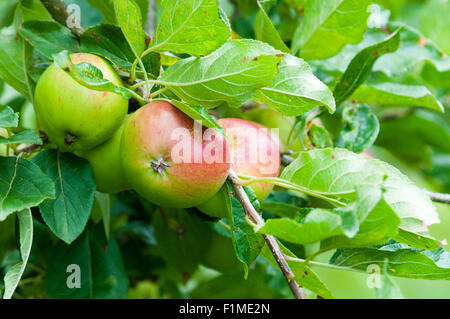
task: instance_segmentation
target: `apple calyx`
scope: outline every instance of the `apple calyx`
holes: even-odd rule
[[[78,136],[70,134],[71,133],[67,133],[65,138],[64,141],[67,146],[70,146],[78,140]]]
[[[167,163],[166,164],[163,158],[159,158],[158,160],[153,160],[151,163],[151,167],[154,171],[160,173],[158,174],[164,175],[164,172],[165,168],[170,167]]]

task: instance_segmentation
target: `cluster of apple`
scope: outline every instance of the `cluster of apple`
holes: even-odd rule
[[[224,130],[225,136],[219,133],[207,138],[198,137],[195,131],[195,121],[165,100],[155,100],[142,107],[132,114],[128,114],[128,100],[115,93],[92,90],[78,83],[63,70],[52,64],[43,74],[37,84],[35,96],[35,108],[39,129],[47,135],[50,142],[63,151],[71,152],[88,160],[93,168],[98,191],[109,193],[115,193],[128,189],[132,189],[151,202],[161,206],[185,208],[195,206],[204,213],[218,217],[226,216],[225,204],[217,193],[225,182],[231,166],[238,174],[257,176],[278,176],[280,163],[278,144],[267,131],[259,130],[256,136],[245,136],[249,130],[261,129],[261,125],[242,119],[225,118],[216,121]],[[123,86],[121,79],[109,63],[96,55],[79,53],[70,55],[74,64],[87,63],[94,65],[103,73],[103,77],[118,86]],[[259,200],[266,199],[273,185],[263,183],[251,184]],[[173,157],[175,148],[183,153],[185,160],[176,162]],[[181,140],[174,138],[174,131],[188,132]],[[253,155],[259,149],[263,149],[266,156],[262,158]],[[216,160],[210,161],[203,155],[206,149]],[[201,127],[201,136],[205,133],[206,127]],[[261,168],[271,167],[270,172]],[[233,137],[228,133],[233,131]]]

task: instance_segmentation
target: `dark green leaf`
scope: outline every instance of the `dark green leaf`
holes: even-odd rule
[[[83,235],[69,246],[61,242],[52,250],[52,254],[45,278],[46,284],[46,293],[49,298],[68,298],[72,299],[83,298],[108,299],[125,298],[127,294],[129,282],[126,274],[118,244],[113,237],[107,244],[103,229],[101,226],[87,228]],[[70,288],[67,284],[74,284],[76,275],[81,275],[80,288]],[[79,273],[77,273],[76,267],[79,267]]]
[[[19,144],[17,143],[33,144],[42,145],[43,143],[40,137],[33,130],[29,129],[20,132],[8,138],[4,138],[0,136],[0,145],[3,144]]]
[[[75,240],[83,231],[89,219],[93,204],[95,188],[95,182],[92,169],[87,161],[68,153],[60,153],[54,150],[47,150],[40,153],[33,158],[33,162],[39,166],[45,173],[53,179],[56,187],[56,198],[44,202],[39,206],[41,215],[46,223],[57,237],[69,244]]]
[[[205,108],[200,105],[189,105],[181,101],[175,100],[171,100],[171,103],[181,111],[186,114],[194,120],[201,122],[203,126],[216,129],[224,134],[222,127],[216,123],[216,122],[208,112]]]
[[[13,109],[8,106],[0,106],[0,127],[3,128],[17,127],[18,125],[19,118],[18,113],[15,113]]]
[[[39,205],[43,200],[55,197],[55,189],[53,181],[40,170],[38,166],[27,160],[21,158],[5,157],[0,157],[0,221],[4,220],[10,214],[34,206]]]

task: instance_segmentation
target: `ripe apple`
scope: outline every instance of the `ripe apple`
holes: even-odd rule
[[[225,131],[231,155],[232,169],[239,174],[257,177],[274,177],[278,176],[280,165],[280,161],[279,150],[277,144],[271,137],[267,129],[246,120],[234,118],[224,118],[217,121]],[[226,206],[221,194],[217,194],[209,200],[196,206],[200,211],[211,216],[218,217],[223,217],[227,216]],[[250,185],[259,200],[262,201],[267,197],[273,188],[273,184],[263,183],[254,183]]]
[[[171,104],[165,101],[154,101],[137,110],[125,124],[121,144],[121,158],[125,176],[128,184],[142,196],[151,202],[162,206],[184,208],[191,207],[205,201],[214,195],[221,187],[225,181],[231,164],[226,160],[228,151],[226,140],[218,131],[203,128]]]
[[[295,125],[295,117],[291,117],[285,116],[276,110],[266,107],[259,107],[245,112],[243,117],[247,120],[256,122],[268,128],[273,129],[271,128],[278,129],[278,135],[281,142],[280,149],[281,152],[285,151],[289,141],[289,137],[291,132],[292,127]],[[298,138],[293,137],[292,145],[290,146],[290,150],[296,151],[302,149],[301,144]]]
[[[237,259],[235,251],[233,246],[232,239],[219,234],[213,230],[211,236],[210,236],[208,248],[203,252],[201,263],[206,267],[214,269],[223,273],[229,273],[234,272],[241,268],[242,263]]]
[[[50,142],[54,143],[63,151],[82,151],[91,149],[109,139],[120,126],[126,116],[128,108],[128,100],[115,93],[92,90],[78,83],[63,70],[52,64],[42,75],[37,84],[35,94],[35,107],[39,128],[48,135]],[[89,63],[95,66],[103,73],[103,77],[109,80],[116,85],[123,86],[121,79],[110,65],[104,60],[96,55],[81,53],[71,54],[71,59],[74,64]]]
[[[124,190],[128,189],[123,172],[120,156],[120,150],[121,138],[124,126],[123,124],[114,134],[112,138],[102,144],[91,150],[83,152],[76,152],[77,155],[88,160],[93,168],[97,189],[99,192],[114,194]]]

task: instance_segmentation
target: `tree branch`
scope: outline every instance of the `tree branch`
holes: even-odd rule
[[[429,191],[424,189],[423,191],[429,196],[432,201],[441,203],[450,204],[450,194],[444,193],[438,193]]]
[[[290,288],[296,299],[305,299],[306,297],[304,293],[298,284],[295,280],[295,276],[287,263],[285,258],[277,242],[273,236],[269,235],[264,235],[264,238],[268,245],[286,280]],[[239,183],[239,179],[234,171],[230,168],[228,179],[232,186],[238,199],[239,200],[248,216],[253,220],[255,224],[260,225],[264,223],[263,219],[255,209],[251,203],[248,197],[243,188]]]
[[[56,21],[64,26],[68,27],[71,31],[72,33],[78,37],[85,31],[80,27],[79,28],[75,27],[70,28],[67,24],[67,22],[70,16],[70,14],[67,9],[67,6],[63,0],[41,0],[42,3]]]
[[[430,198],[433,202],[437,202],[446,204],[450,204],[450,194],[446,193],[438,193],[429,191],[425,189],[422,190],[430,197]],[[285,153],[281,155],[281,164],[285,166],[286,166],[293,162],[294,158],[289,155]]]

